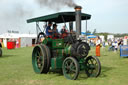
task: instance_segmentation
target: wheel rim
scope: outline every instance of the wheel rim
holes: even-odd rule
[[[68,79],[74,80],[78,77],[79,71],[79,67],[77,62],[74,58],[70,58],[70,57],[66,59],[65,59],[63,63],[63,72],[64,76]]]
[[[37,51],[35,55],[35,62],[36,60],[35,65],[37,65],[38,69],[41,69],[42,65],[43,65],[42,60],[43,62],[43,57],[41,56],[39,51]]]
[[[86,70],[85,70],[88,76],[91,77],[95,77],[99,76],[99,75],[101,71],[101,65],[99,59],[96,57],[89,56],[86,60],[85,64],[86,66]]]
[[[41,53],[41,48],[37,46],[36,46],[33,51],[32,58],[32,62],[33,68],[36,73],[40,73],[42,69],[43,65],[43,55]]]

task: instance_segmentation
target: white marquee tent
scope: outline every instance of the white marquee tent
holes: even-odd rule
[[[33,41],[31,40],[36,39],[37,35],[35,34],[24,34],[10,33],[6,33],[1,35],[0,34],[0,39],[4,39],[3,40],[4,47],[7,47],[7,42],[12,39],[14,40],[19,39],[20,39],[20,47],[31,46],[32,46]]]

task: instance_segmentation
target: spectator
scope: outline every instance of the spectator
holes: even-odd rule
[[[96,38],[96,56],[99,56],[100,58],[100,49],[101,45],[99,44],[101,44],[101,40],[99,36]]]

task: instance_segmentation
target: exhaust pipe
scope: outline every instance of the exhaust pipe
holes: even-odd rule
[[[79,39],[79,35],[81,35],[81,11],[82,7],[81,6],[77,6],[75,7],[76,17],[75,15],[76,19],[76,38]]]

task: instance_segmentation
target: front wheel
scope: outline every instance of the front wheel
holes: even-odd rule
[[[99,59],[95,56],[90,56],[86,58],[85,63],[86,67],[85,71],[88,77],[98,77],[100,75],[101,69],[101,65]]]
[[[68,79],[72,80],[76,80],[79,74],[79,69],[80,71],[79,66],[79,64],[75,58],[71,57],[67,57],[63,62],[62,68],[64,76]]]

